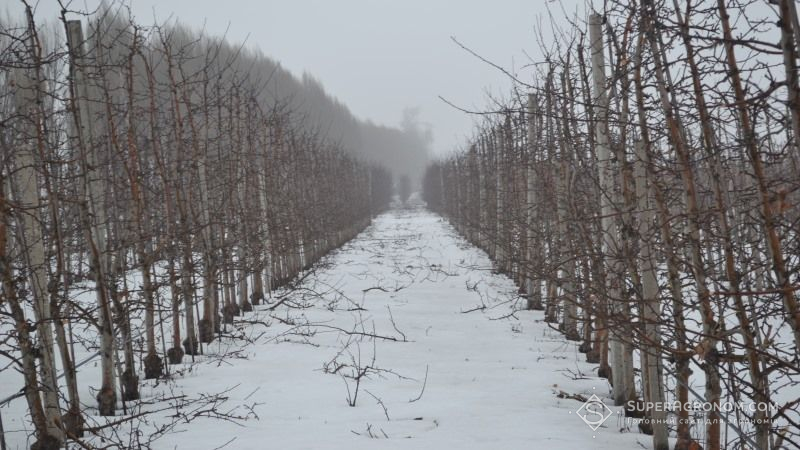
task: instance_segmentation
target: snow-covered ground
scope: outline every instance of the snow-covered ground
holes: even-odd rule
[[[405,449],[524,449],[541,447],[559,449],[650,448],[650,438],[613,415],[595,432],[575,414],[582,402],[557,396],[561,393],[608,397],[609,388],[572,344],[545,323],[541,312],[515,311],[522,303],[511,280],[491,273],[490,259],[460,238],[445,220],[420,208],[393,210],[376,218],[365,232],[323,261],[292,294],[279,295],[239,321],[237,334],[246,338],[215,341],[195,363],[183,365],[172,381],[149,384],[142,388],[144,410],[164,409],[136,423],[144,437],[168,423],[169,431],[152,444],[155,448],[318,449],[400,448]],[[191,421],[175,420],[177,410],[168,409],[178,396],[187,399],[214,399],[184,407],[179,418],[197,416]],[[11,435],[10,449],[26,447],[22,432]],[[20,399],[11,408],[1,410],[8,431],[9,411],[25,411]],[[126,425],[118,430],[123,435],[131,430]],[[358,387],[354,374],[363,373]],[[230,419],[210,418],[222,413]],[[93,404],[88,392],[83,401]]]

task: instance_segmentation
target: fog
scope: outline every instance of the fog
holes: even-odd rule
[[[203,27],[207,34],[226,37],[232,42],[244,42],[249,49],[258,49],[315,91],[322,89],[350,111],[357,119],[374,123],[365,130],[363,138],[367,143],[373,139],[377,129],[413,125],[418,137],[429,138],[430,151],[435,155],[445,154],[464,143],[475,119],[443,102],[440,96],[465,109],[483,109],[488,95],[501,96],[509,91],[511,82],[496,69],[469,54],[452,41],[453,37],[482,56],[513,71],[519,71],[541,56],[536,32],[537,24],[550,41],[552,20],[548,17],[548,7],[557,18],[583,10],[583,0],[568,0],[563,2],[511,0],[496,2],[469,0],[454,2],[414,0],[400,2],[384,0],[358,0],[334,1],[316,0],[240,2],[221,2],[217,0],[132,0],[131,14],[142,24],[177,20],[194,28]],[[395,167],[400,164],[410,169],[420,165],[416,154],[403,154],[397,147],[376,150],[387,155],[382,160]],[[36,5],[36,15],[42,19],[56,18],[60,8],[55,0],[45,0]],[[94,9],[100,1],[72,1],[70,9]],[[22,6],[11,4],[12,11]]]

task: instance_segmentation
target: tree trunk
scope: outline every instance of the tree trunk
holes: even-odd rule
[[[540,275],[536,273],[534,267],[539,265],[540,251],[541,245],[539,241],[540,237],[535,233],[540,223],[537,216],[536,167],[537,162],[536,155],[536,149],[538,133],[536,128],[538,111],[537,98],[534,94],[529,94],[527,108],[528,119],[527,124],[527,151],[528,155],[526,193],[526,211],[527,255],[526,259],[527,279],[526,291],[528,296],[527,307],[532,310],[543,310],[541,295],[541,286]]]
[[[642,297],[641,314],[646,334],[640,349],[645,362],[642,367],[645,391],[648,395],[644,397],[645,402],[656,405],[663,405],[665,401],[662,379],[663,375],[661,348],[659,289],[657,275],[657,265],[651,243],[654,217],[649,202],[649,192],[647,172],[645,165],[649,161],[642,141],[636,143],[635,177],[638,215],[638,233],[640,240],[640,252],[642,287]],[[652,421],[654,450],[668,450],[669,446],[666,422],[666,414],[663,408],[654,408],[648,412]]]
[[[101,370],[102,375],[101,386],[97,396],[100,415],[114,416],[116,405],[115,376],[113,355],[114,351],[114,341],[109,294],[105,269],[107,267],[105,253],[106,244],[105,223],[105,208],[101,201],[104,191],[102,178],[98,173],[100,166],[94,128],[96,121],[94,106],[97,97],[89,82],[83,48],[84,42],[81,21],[67,21],[66,26],[70,53],[71,93],[72,106],[82,170],[82,178],[78,184],[81,198],[80,211],[82,226],[87,244],[90,250],[91,264],[95,279],[98,300]]]
[[[28,281],[30,285],[40,344],[41,360],[40,368],[42,383],[44,388],[45,410],[49,434],[60,439],[64,436],[59,426],[61,414],[58,396],[58,387],[54,353],[53,328],[47,287],[48,283],[48,263],[45,259],[45,244],[41,224],[38,174],[35,168],[42,162],[37,158],[36,141],[40,136],[41,116],[35,109],[39,81],[25,70],[19,68],[15,73],[15,101],[18,113],[24,118],[20,128],[20,144],[16,153],[16,171],[13,184],[17,189],[18,204],[27,212],[18,215],[19,229],[24,231],[18,235],[20,249],[26,262]]]
[[[618,247],[618,238],[614,222],[615,174],[609,141],[608,118],[609,103],[606,90],[605,60],[603,51],[602,18],[599,14],[591,14],[589,24],[592,61],[593,89],[593,103],[595,111],[594,136],[598,163],[598,176],[601,194],[601,206],[602,252],[606,268],[606,299],[598,299],[610,305],[615,317],[619,311],[617,305],[621,300],[621,270],[618,258],[614,254]],[[611,371],[613,383],[613,396],[616,405],[623,405],[629,400],[627,396],[630,391],[625,370],[625,344],[619,330],[621,323],[610,324],[609,347],[612,364]]]
[[[718,450],[720,446],[721,418],[717,408],[720,401],[721,389],[718,365],[719,361],[716,348],[718,341],[717,333],[718,329],[707,283],[707,277],[700,239],[699,212],[695,181],[689,153],[681,129],[680,121],[670,100],[664,75],[663,53],[655,36],[652,9],[647,9],[648,19],[646,32],[655,66],[656,85],[672,145],[677,155],[682,179],[684,185],[691,267],[695,282],[702,319],[704,342],[702,346],[704,353],[698,356],[705,359],[703,369],[706,375],[706,400],[712,407],[712,411],[707,415],[706,442],[708,450]]]
[[[44,403],[42,411],[38,401],[28,400],[32,416],[37,423],[38,439],[41,443],[61,442],[64,437],[60,426],[61,418],[55,365],[52,322],[47,287],[48,278],[43,237],[40,222],[40,206],[38,176],[36,172],[36,141],[40,138],[41,116],[36,110],[38,83],[38,73],[32,76],[26,69],[14,69],[13,76],[15,89],[14,98],[17,113],[21,116],[17,150],[14,154],[16,170],[11,185],[16,187],[16,202],[23,211],[17,214],[18,227],[23,232],[17,234],[18,246],[24,260],[32,301],[39,343],[38,348]],[[15,319],[19,342],[23,353],[23,367],[32,369],[33,373],[26,377],[26,383],[37,397],[39,387],[36,383],[34,354],[38,353],[31,347],[27,349],[31,356],[30,360],[25,355],[25,347],[32,344],[16,290],[11,265],[4,264],[4,288]],[[2,199],[3,215],[3,262],[7,264],[5,215],[7,211],[5,195]]]

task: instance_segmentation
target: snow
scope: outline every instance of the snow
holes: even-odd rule
[[[596,377],[595,365],[586,364],[577,347],[543,322],[543,312],[517,311],[523,303],[510,279],[492,273],[488,257],[461,239],[444,219],[421,208],[395,209],[376,218],[368,229],[320,263],[293,293],[276,293],[270,303],[241,318],[237,333],[247,339],[222,338],[206,349],[208,354],[182,366],[172,381],[146,384],[142,389],[142,404],[132,409],[159,410],[170,404],[163,398],[180,395],[193,399],[225,392],[215,409],[237,417],[231,420],[201,417],[172,425],[171,431],[152,443],[154,448],[317,449],[444,449],[551,448],[558,449],[651,447],[650,438],[615,415],[595,432],[575,414],[582,402],[555,396],[561,391],[588,397],[595,393],[610,405],[608,382]],[[136,422],[145,436],[174,420],[174,409],[148,415],[145,422]],[[348,406],[348,395],[355,393],[355,380],[343,378],[360,357],[359,367],[373,367],[360,385],[355,407]],[[12,416],[19,430],[25,401],[19,400],[1,411],[8,432]],[[25,434],[8,433],[9,448],[26,448]],[[78,375],[82,384],[100,370],[89,366]],[[9,391],[8,374],[2,374],[2,395]],[[94,403],[88,391],[82,393],[84,402]],[[107,418],[91,417],[91,421],[104,422]],[[190,405],[182,414],[193,415]],[[130,432],[121,426],[118,433]]]

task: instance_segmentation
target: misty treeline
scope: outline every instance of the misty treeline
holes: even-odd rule
[[[310,122],[317,125],[327,138],[334,140],[353,154],[369,162],[387,168],[396,180],[405,175],[418,181],[428,164],[430,148],[432,141],[432,129],[420,120],[420,110],[416,108],[407,108],[403,111],[400,129],[357,119],[349,111],[346,106],[327,95],[318,81],[308,74],[304,74],[299,82],[290,74],[268,59],[263,59],[264,66],[260,69],[265,73],[272,73],[273,84],[280,98],[290,98],[293,110]]]
[[[676,449],[754,448],[759,449],[800,448],[800,311],[797,304],[800,218],[800,89],[797,64],[800,30],[793,0],[608,1],[602,12],[557,31],[553,46],[543,46],[545,60],[531,63],[532,83],[514,77],[516,87],[508,100],[491,99],[491,111],[479,112],[481,122],[466,148],[430,166],[424,178],[424,196],[430,207],[446,216],[461,234],[488,253],[499,271],[515,280],[530,310],[544,310],[544,319],[574,342],[612,387],[612,398],[631,417],[642,419],[639,429],[652,435],[654,449],[669,449],[668,436],[676,438]],[[675,402],[702,404],[705,413],[674,406]],[[731,410],[726,401],[743,407]],[[665,400],[673,411],[664,412]]]
[[[0,352],[5,370],[19,370],[25,380],[19,395],[26,399],[33,430],[33,448],[52,449],[84,436],[86,414],[110,416],[139,396],[140,380],[167,376],[170,366],[201,353],[235,317],[261,303],[275,289],[292,286],[293,280],[320,258],[356,235],[391,201],[393,175],[379,164],[379,152],[365,157],[380,144],[390,149],[409,148],[426,140],[415,126],[403,131],[360,122],[307,76],[301,82],[258,52],[174,24],[145,26],[132,20],[124,3],[92,12],[66,11],[47,25],[37,24],[30,6],[24,2],[25,17],[0,21],[0,212]],[[79,397],[90,389],[77,377],[74,339],[97,350],[98,368],[93,399]]]

